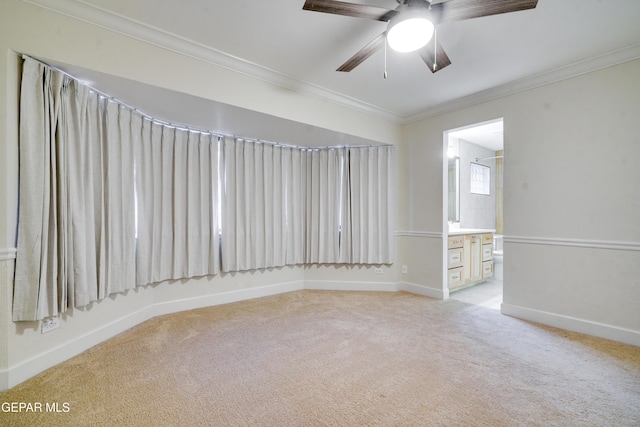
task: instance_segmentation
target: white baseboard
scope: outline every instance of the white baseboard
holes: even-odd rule
[[[190,298],[159,303],[154,304],[154,316],[157,316],[195,309],[219,305],[253,299],[285,293],[304,289],[304,281],[292,281],[283,283],[230,291]]]
[[[4,391],[13,386],[9,384],[9,371],[5,369],[1,369],[3,370],[0,370],[0,392]]]
[[[563,329],[607,339],[640,347],[640,332],[614,326],[562,315],[519,306],[501,303],[501,313],[505,315],[539,323]]]
[[[448,298],[448,292],[445,297],[445,293],[443,289],[433,288],[425,286],[407,282],[398,282],[398,291],[404,291],[436,299],[442,300]]]
[[[394,292],[398,290],[396,282],[367,282],[345,281],[335,281],[313,280],[306,280],[304,287],[305,289],[316,290],[332,290],[355,291],[387,291]]]

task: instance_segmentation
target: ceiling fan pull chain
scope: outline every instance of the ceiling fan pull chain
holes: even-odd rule
[[[385,80],[387,77],[387,41],[385,36],[384,47],[384,73],[383,75]]]
[[[434,28],[434,73],[437,69],[437,30],[438,29]]]

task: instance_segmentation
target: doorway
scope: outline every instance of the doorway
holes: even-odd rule
[[[502,118],[444,131],[443,182],[443,220],[444,280],[443,287],[445,297],[468,303],[499,310],[502,299],[503,265],[504,255],[502,243],[503,227],[503,177],[504,155],[504,122]],[[459,240],[456,236],[464,237],[472,235],[482,236],[483,247],[480,264],[467,249],[452,249],[452,241]],[[469,268],[478,268],[478,264],[482,266],[484,273],[480,279],[473,272],[469,274]],[[458,282],[464,275],[477,277]],[[491,254],[487,254],[487,243],[490,243]]]

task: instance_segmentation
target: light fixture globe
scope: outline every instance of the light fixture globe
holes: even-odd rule
[[[406,8],[393,17],[389,22],[386,36],[387,42],[392,49],[399,52],[411,52],[419,49],[425,46],[432,38],[434,31],[434,26],[429,17],[429,13],[425,8]]]

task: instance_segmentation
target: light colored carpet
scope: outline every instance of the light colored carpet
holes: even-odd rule
[[[501,315],[497,311],[456,301],[440,301],[405,293],[305,291],[180,313],[154,318],[0,395],[0,402],[68,402],[69,413],[0,413],[2,426],[179,426],[640,426],[640,348],[536,325]]]

